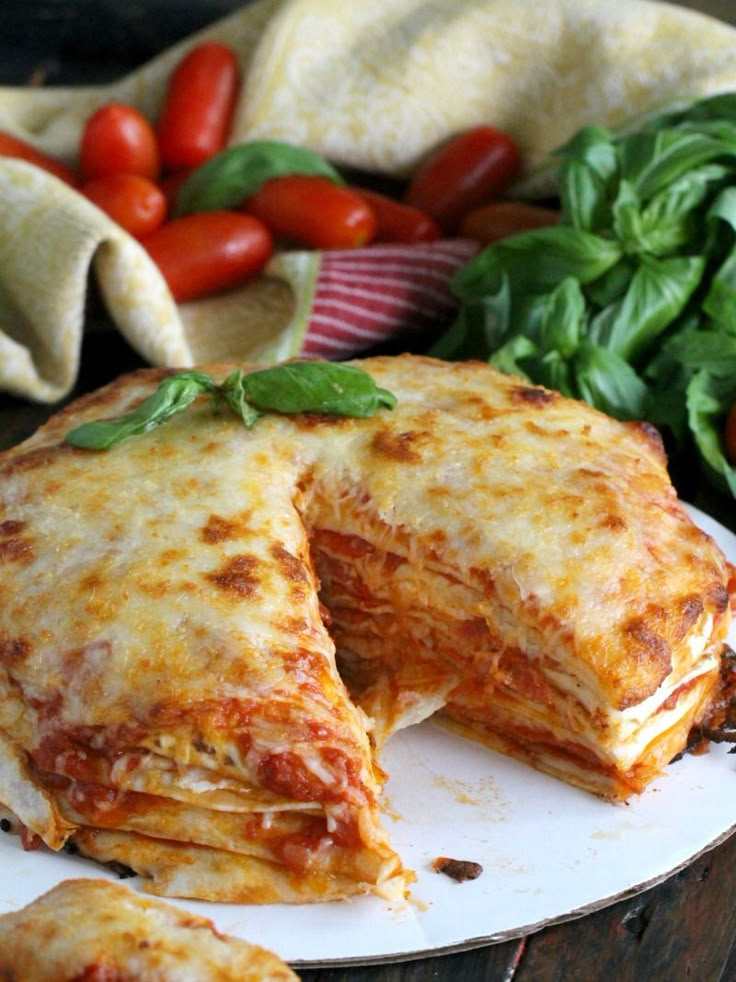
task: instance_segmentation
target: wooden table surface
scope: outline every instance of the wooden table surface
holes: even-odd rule
[[[692,980],[696,982],[732,982],[736,977],[736,835],[731,837],[658,885],[586,916],[541,930],[531,936],[468,951],[392,964],[300,970],[304,982],[399,982],[483,980],[490,982],[545,982],[552,979],[573,982],[664,980]],[[114,80],[176,41],[240,6],[232,0],[148,0],[118,4],[117,0],[0,0],[0,84],[78,84]],[[117,333],[93,333],[85,338],[81,374],[75,395],[108,381],[121,372],[142,364]],[[0,449],[9,447],[31,433],[56,407],[36,405],[0,395]],[[732,503],[718,498],[703,487],[689,487],[690,498],[734,529]],[[736,4],[729,0],[686,4],[736,23]],[[103,312],[92,309],[90,317],[104,320]]]

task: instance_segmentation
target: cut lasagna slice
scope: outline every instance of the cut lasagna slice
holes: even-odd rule
[[[686,744],[690,730],[718,705],[724,640],[730,623],[728,563],[712,540],[694,525],[671,485],[659,435],[645,424],[622,424],[579,403],[476,364],[407,364],[399,360],[374,366],[379,384],[399,393],[399,411],[376,419],[348,458],[339,444],[329,446],[330,462],[319,470],[330,479],[314,481],[307,516],[313,532],[313,553],[338,650],[338,664],[358,703],[375,718],[378,744],[399,727],[435,712],[460,731],[578,786],[610,799],[625,799],[642,790]]]
[[[714,542],[694,525],[669,482],[660,441],[649,427],[620,424],[586,406],[479,365],[403,356],[358,362],[399,402],[369,418],[265,415],[249,430],[233,417],[214,416],[204,399],[156,431],[92,454],[66,445],[62,435],[83,421],[121,413],[151,393],[163,373],[152,369],[128,377],[64,410],[26,443],[0,457],[0,798],[26,831],[56,849],[70,840],[86,855],[137,870],[155,893],[235,901],[317,900],[370,891],[396,897],[408,880],[380,825],[379,800],[383,777],[375,754],[394,730],[437,713],[464,732],[580,787],[614,800],[638,793],[685,745],[692,727],[709,715],[719,700],[721,659],[729,623],[729,566]]]
[[[0,978],[25,982],[79,982],[83,980],[135,980],[139,982],[183,982],[208,979],[224,982],[298,982],[298,977],[275,953],[240,939],[221,934],[208,919],[178,909],[168,903],[144,898],[126,886],[100,879],[67,879],[23,908],[0,916]]]

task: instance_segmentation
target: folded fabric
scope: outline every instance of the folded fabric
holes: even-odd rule
[[[420,334],[427,336],[449,320],[457,306],[450,289],[450,279],[456,268],[475,254],[480,246],[473,240],[457,239],[409,245],[376,245],[360,249],[319,252],[285,253],[271,263],[270,272],[282,276],[289,283],[297,299],[296,314],[292,322],[295,334],[301,334],[299,354],[338,360],[377,346],[394,338]]]
[[[516,191],[529,196],[544,186],[550,152],[585,122],[624,127],[665,105],[736,87],[736,30],[712,18],[656,0],[626,0],[615,5],[599,0],[391,0],[257,0],[184,41],[112,85],[78,88],[0,88],[0,127],[73,164],[84,119],[98,106],[113,100],[134,104],[154,120],[158,115],[171,71],[187,48],[208,37],[223,40],[238,52],[244,76],[231,142],[270,137],[306,145],[341,166],[402,177],[447,136],[485,121],[507,130],[520,145],[526,167]],[[264,275],[241,288],[201,301],[177,305],[144,249],[76,192],[27,164],[0,158],[0,390],[49,403],[67,395],[77,379],[90,281],[98,288],[113,323],[145,360],[161,365],[183,366],[220,358],[265,362],[301,352],[343,357],[362,351],[368,342],[404,331],[411,308],[409,331],[453,314],[446,268],[439,298],[433,294],[425,252],[417,247],[413,287],[401,286],[406,304],[386,303],[364,280],[350,286],[343,256],[294,254],[277,256]],[[446,254],[463,261],[467,243]],[[370,248],[371,264],[382,253]],[[436,259],[444,244],[429,252]]]

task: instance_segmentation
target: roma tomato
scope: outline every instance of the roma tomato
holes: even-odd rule
[[[460,231],[461,236],[475,239],[485,245],[526,231],[557,224],[559,217],[559,211],[523,202],[510,200],[492,202],[468,213],[461,222]]]
[[[272,238],[268,230],[257,218],[237,212],[217,210],[189,215],[164,224],[140,241],[159,268],[175,299],[180,302],[194,299],[234,287],[260,272],[272,254]]]
[[[379,242],[405,243],[433,241],[440,237],[440,229],[433,218],[420,210],[396,200],[386,195],[368,189],[354,189],[356,193],[370,206],[376,219],[376,229],[374,241]]]
[[[155,180],[159,172],[159,157],[155,131],[151,123],[136,108],[120,103],[110,103],[101,107],[90,116],[83,129],[80,145],[80,166],[83,176],[88,179],[99,177],[114,173],[131,173]]]
[[[78,178],[74,171],[69,167],[51,156],[46,154],[24,141],[0,130],[0,156],[24,160],[44,170],[74,187],[78,186]]]
[[[195,167],[212,157],[225,146],[228,138],[240,82],[238,61],[233,51],[225,45],[214,42],[206,42],[194,47],[182,60],[173,73],[157,128],[160,153],[164,168],[170,170]]]
[[[504,191],[519,173],[520,157],[517,145],[506,133],[492,126],[478,126],[462,133],[448,141],[431,154],[418,168],[410,181],[406,196],[407,203],[431,215],[446,233],[454,233],[465,214]]]
[[[261,219],[276,238],[318,249],[347,249],[365,245],[373,239],[376,229],[376,218],[371,208],[358,194],[323,177],[310,175],[289,175],[268,179],[257,192],[246,199],[243,206],[246,211]]]
[[[80,187],[82,193],[134,237],[140,238],[154,232],[163,223],[167,210],[167,202],[163,191],[155,184],[146,178],[133,174],[110,174],[87,182]]]

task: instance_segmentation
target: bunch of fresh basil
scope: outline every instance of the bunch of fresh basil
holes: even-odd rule
[[[693,446],[710,475],[736,495],[736,470],[726,458],[722,432],[725,416],[736,398],[736,93],[714,96],[650,120],[637,131],[620,137],[596,125],[584,128],[557,152],[561,219],[557,226],[520,234],[488,247],[456,273],[453,286],[461,304],[457,319],[432,350],[443,358],[487,358],[496,366],[586,401],[620,419],[646,419],[662,430],[672,452]]]

